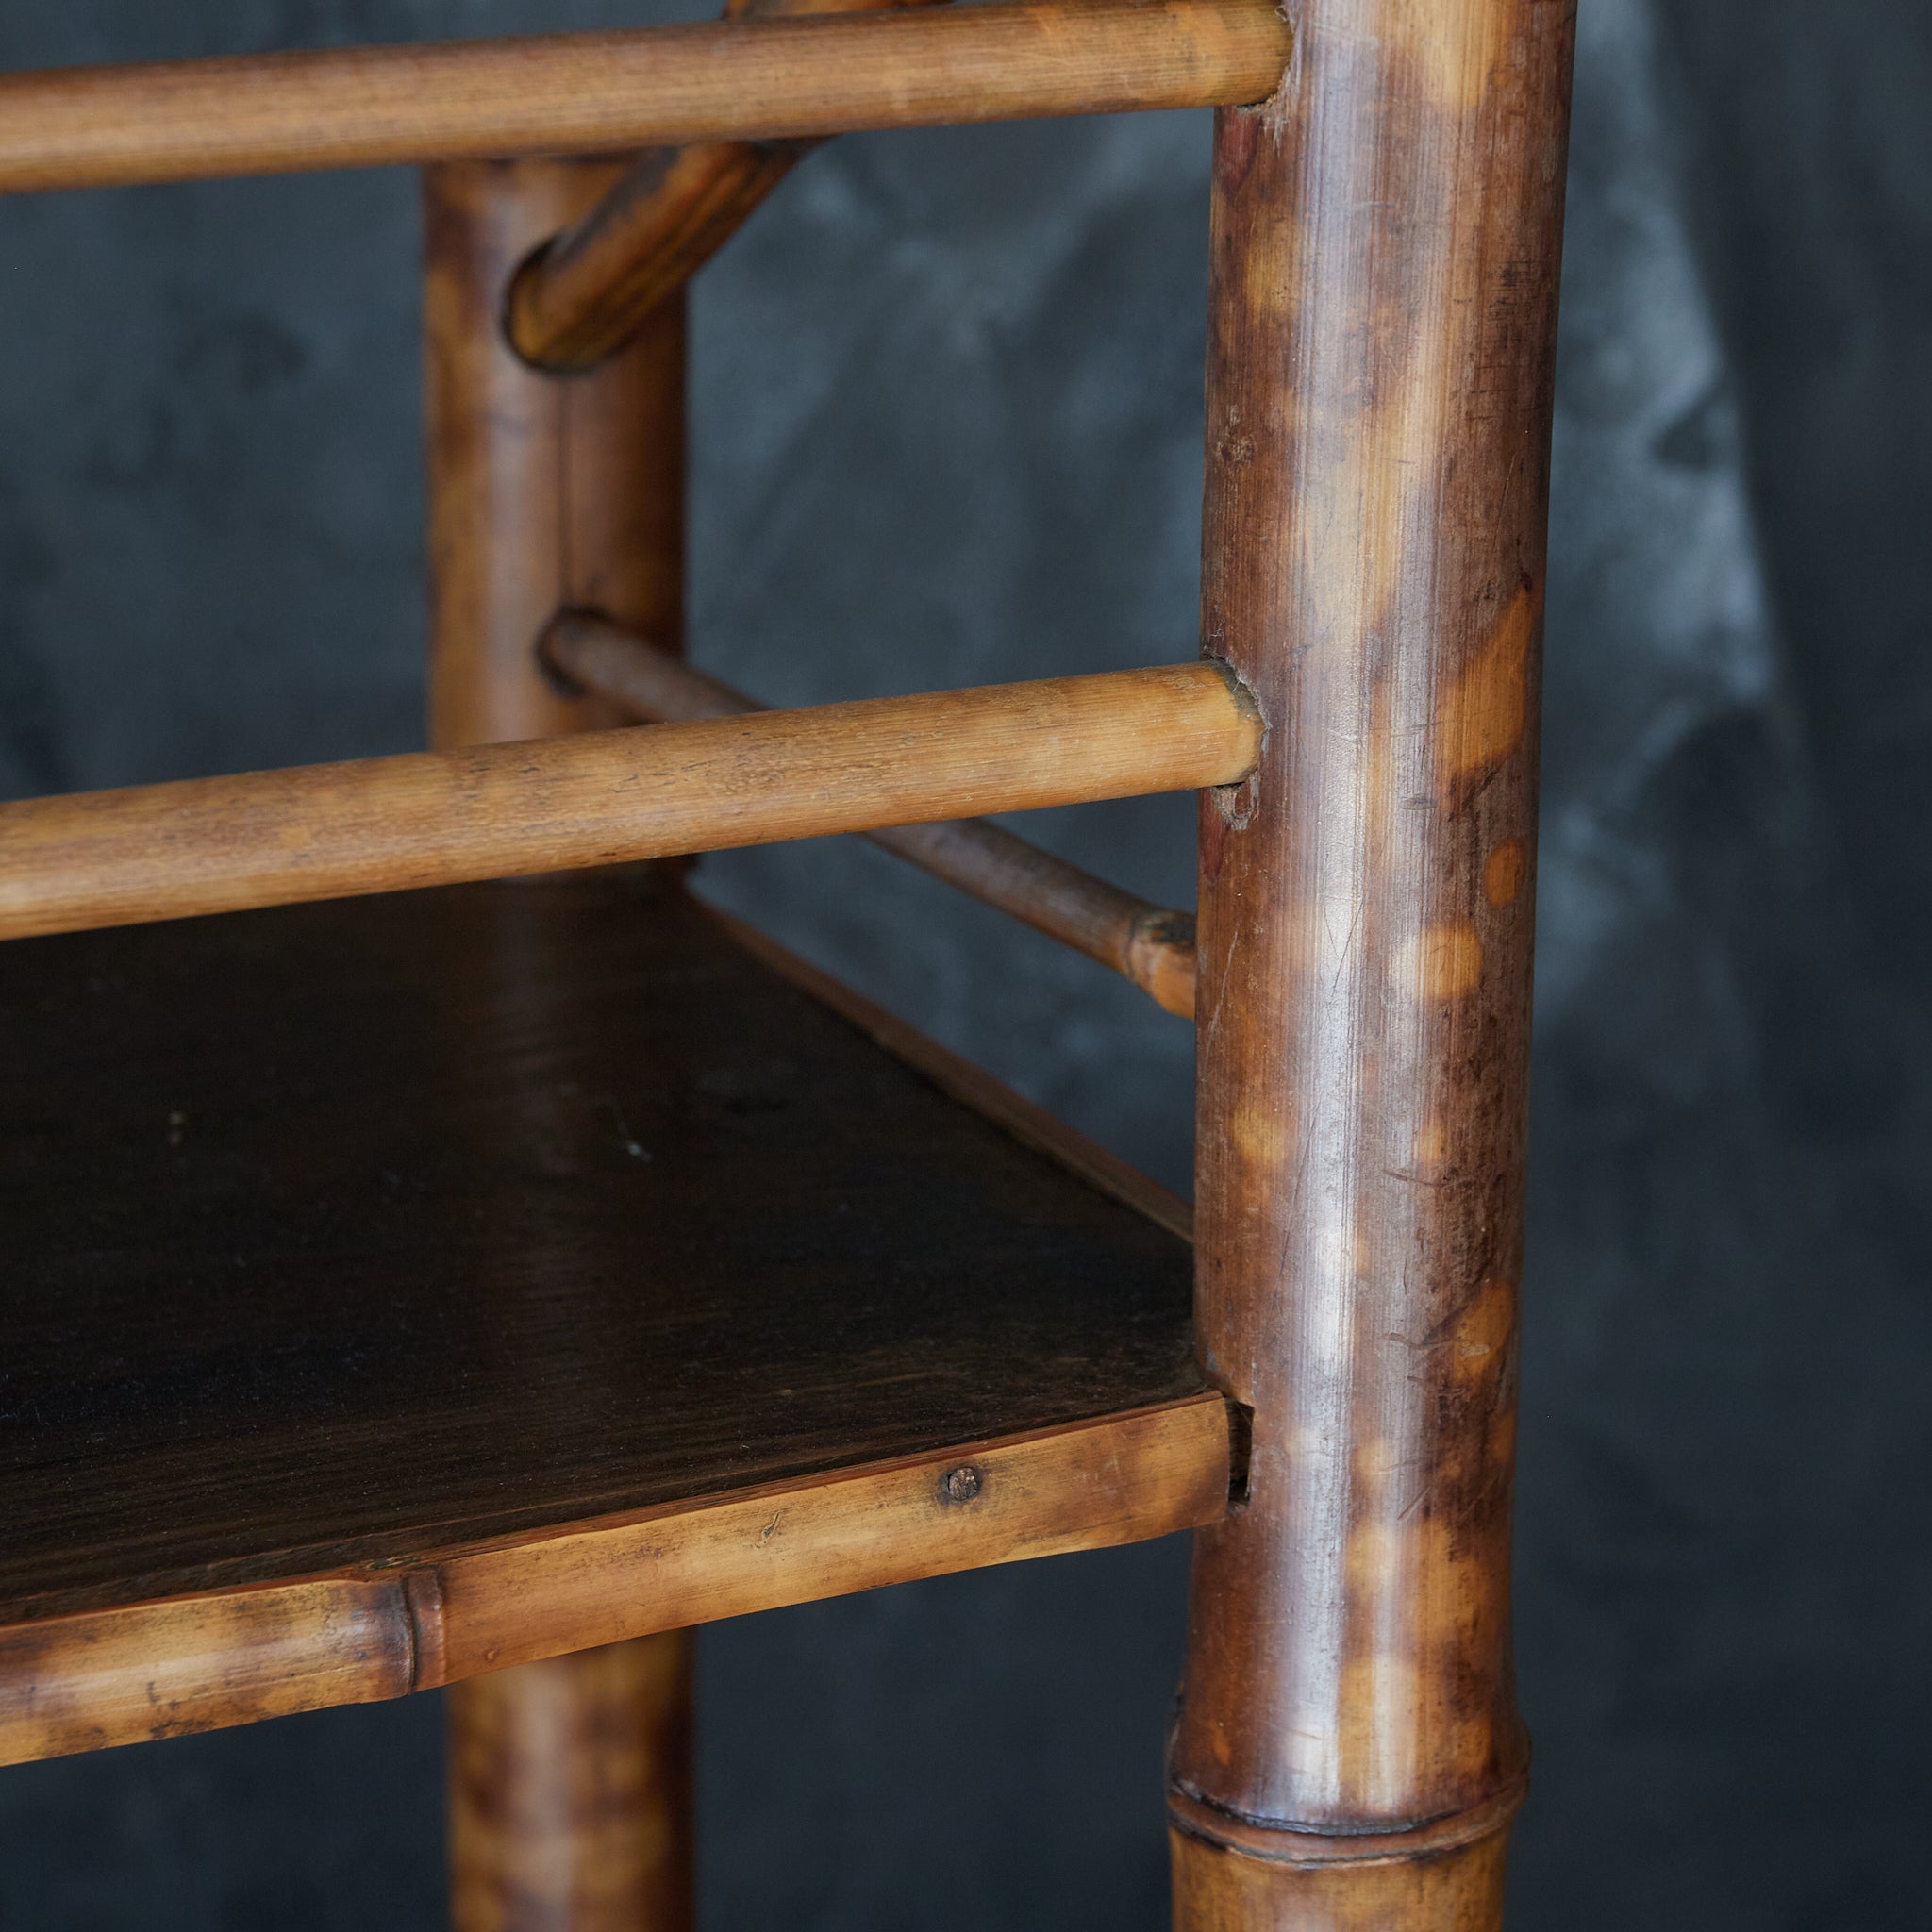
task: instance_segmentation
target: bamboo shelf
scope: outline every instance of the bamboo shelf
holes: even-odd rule
[[[20,942],[0,949],[8,1136],[0,1211],[9,1234],[0,1392],[0,1759],[19,1759],[382,1696],[664,1627],[977,1564],[1159,1534],[1219,1516],[1228,1487],[1227,1411],[1193,1364],[1183,1209],[946,1056],[639,870],[455,889]]]

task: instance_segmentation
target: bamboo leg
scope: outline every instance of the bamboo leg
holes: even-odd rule
[[[649,1932],[691,1924],[690,1644],[682,1632],[521,1666],[452,1688],[451,1826],[452,1923],[458,1932]]]
[[[1249,679],[1270,725],[1257,778],[1202,806],[1197,1327],[1209,1368],[1254,1414],[1246,1501],[1197,1539],[1187,1675],[1170,1758],[1176,1924],[1188,1932],[1491,1932],[1500,1922],[1504,1849],[1527,1767],[1510,1666],[1508,1569],[1528,1039],[1538,698],[1553,354],[1574,0],[1308,0],[1281,100],[1218,115],[1214,159],[1203,644]]]
[[[623,171],[622,161],[447,164],[425,172],[425,311],[432,587],[431,739],[441,748],[624,724],[624,714],[556,689],[535,661],[536,640],[558,608],[592,605],[675,644],[683,630],[684,302],[662,305],[633,346],[594,375],[561,382],[528,371],[505,346],[499,323],[508,277],[534,245],[583,215]],[[681,1932],[691,1924],[690,1763],[691,1641],[673,1633],[472,1679],[450,1690],[452,1921],[457,1932]]]

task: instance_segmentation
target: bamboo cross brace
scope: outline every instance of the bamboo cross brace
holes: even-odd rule
[[[1255,767],[1263,733],[1258,712],[1235,676],[1213,663],[1196,663],[574,736],[24,801],[0,808],[0,939],[589,866],[1008,810],[1238,783]]]
[[[1194,1011],[1195,979],[1194,918],[1128,893],[983,818],[876,829],[864,835],[871,842],[1124,975],[1170,1011],[1190,1019]],[[552,621],[538,647],[544,663],[568,684],[615,703],[646,721],[676,723],[758,713],[765,708],[624,627],[592,612],[568,611]]]
[[[518,354],[534,367],[559,374],[591,370],[626,345],[652,312],[711,258],[817,142],[740,141],[655,149],[641,157],[588,214],[532,252],[515,275],[505,307],[506,332]],[[903,6],[935,4],[933,0],[728,0],[725,18],[786,17],[882,10]]]
[[[1269,0],[1033,0],[1021,4],[672,25],[624,31],[40,71],[0,76],[0,192],[456,159],[599,152],[704,141],[819,138],[838,132],[1255,102],[1274,92],[1288,61],[1291,34]]]

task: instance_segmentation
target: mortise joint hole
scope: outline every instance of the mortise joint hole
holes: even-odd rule
[[[1229,1507],[1238,1510],[1247,1506],[1251,1499],[1251,1480],[1255,1413],[1253,1407],[1229,1398],[1228,1404],[1230,1463],[1229,1474]]]

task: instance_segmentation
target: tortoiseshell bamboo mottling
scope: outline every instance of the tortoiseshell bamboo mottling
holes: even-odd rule
[[[1277,101],[1219,114],[1214,162],[1203,650],[1236,666],[1259,699],[1270,732],[1256,779],[1203,802],[1201,874],[1198,1327],[1208,1371],[1254,1413],[1248,1501],[1197,1541],[1190,1659],[1171,1761],[1178,1924],[1189,1932],[1273,1927],[1476,1932],[1499,1922],[1504,1841],[1527,1767],[1510,1666],[1508,1573],[1528,1054],[1541,617],[1573,0],[1313,0],[1296,12],[1296,55]]]

